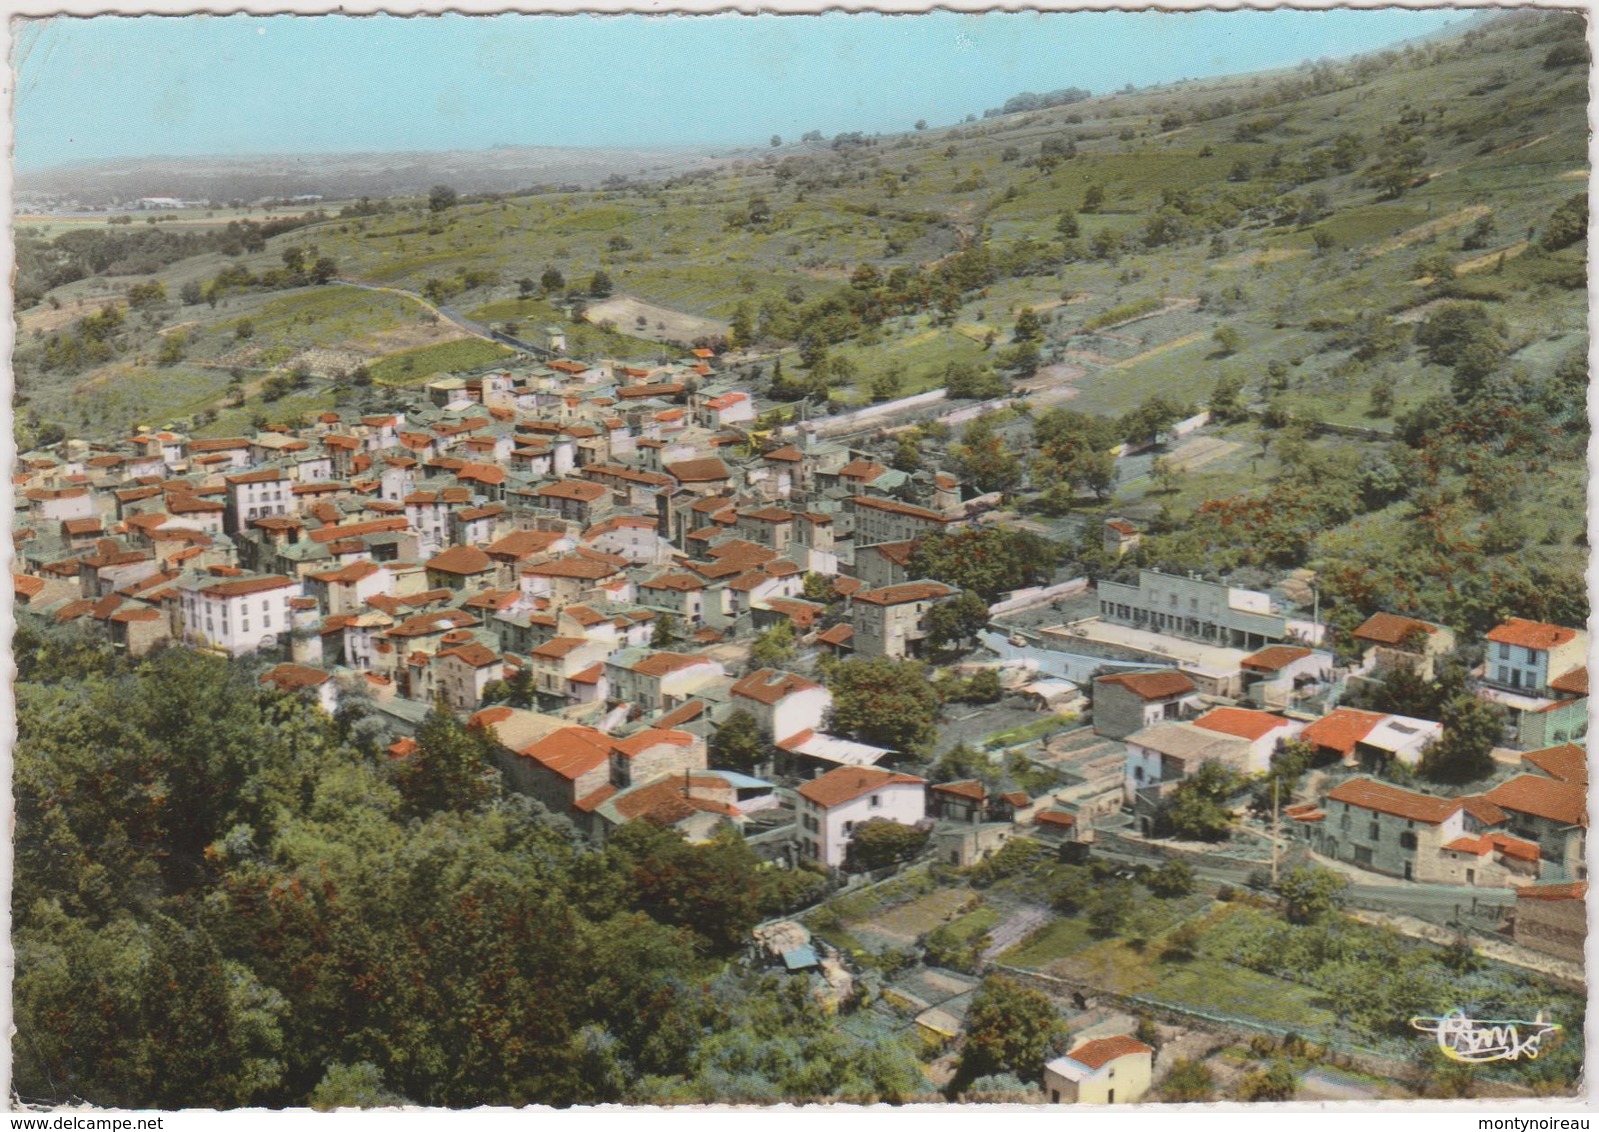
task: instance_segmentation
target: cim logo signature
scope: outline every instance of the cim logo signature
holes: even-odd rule
[[[1467,1063],[1498,1061],[1532,1060],[1538,1058],[1543,1040],[1551,1034],[1557,1035],[1563,1030],[1560,1025],[1545,1020],[1541,1011],[1535,1020],[1475,1020],[1458,1010],[1441,1017],[1420,1016],[1410,1019],[1411,1026],[1421,1032],[1435,1035],[1439,1049],[1451,1060]]]

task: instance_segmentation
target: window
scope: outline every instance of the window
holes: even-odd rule
[[[1380,823],[1376,821],[1372,821],[1369,826],[1369,839],[1375,841],[1380,839]]]
[[[877,794],[872,794],[870,801],[871,808],[881,808],[881,795]]]
[[[1509,682],[1509,669],[1504,665],[1497,665],[1497,679],[1499,683],[1504,684]]]
[[[1502,659],[1509,659],[1511,654],[1510,645],[1501,643],[1499,646],[1498,656]]]
[[[1417,840],[1416,835],[1412,832],[1401,832],[1399,839],[1399,844],[1402,849],[1413,850],[1417,849]]]
[[[1539,660],[1539,656],[1537,651],[1528,647],[1526,650],[1527,659],[1526,664],[1531,667],[1537,667]]]

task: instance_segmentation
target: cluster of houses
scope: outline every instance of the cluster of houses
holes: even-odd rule
[[[1411,781],[1428,747],[1445,737],[1442,722],[1341,706],[1311,711],[1303,689],[1379,678],[1399,667],[1431,679],[1441,658],[1456,650],[1456,637],[1447,627],[1381,612],[1353,631],[1364,653],[1354,667],[1338,671],[1332,653],[1285,642],[1288,626],[1238,620],[1262,615],[1227,602],[1214,585],[1147,572],[1140,604],[1130,604],[1131,587],[1100,585],[1101,616],[1128,624],[1147,624],[1165,608],[1159,631],[1192,639],[1265,646],[1237,660],[1235,674],[1200,665],[1155,667],[1100,676],[1093,682],[1094,727],[1125,745],[1122,802],[1147,833],[1161,804],[1206,762],[1249,775],[1265,772],[1282,744],[1295,739],[1310,749],[1318,772],[1311,800],[1283,799],[1281,816],[1289,834],[1327,858],[1408,880],[1449,885],[1516,887],[1520,924],[1544,924],[1554,917],[1580,917],[1586,886],[1586,804],[1587,632],[1512,617],[1486,634],[1486,660],[1473,674],[1473,693],[1503,709],[1508,722],[1489,787],[1476,793],[1430,791],[1392,781]],[[1580,938],[1558,928],[1532,933],[1530,946],[1580,956]],[[1231,695],[1217,695],[1219,676],[1232,680]]]
[[[330,713],[358,694],[407,733],[438,703],[492,731],[504,779],[597,837],[644,816],[702,838],[729,824],[789,859],[841,866],[855,831],[869,820],[935,825],[938,856],[958,865],[982,859],[1019,834],[1080,842],[1105,801],[1086,809],[1070,790],[1038,798],[967,782],[931,784],[894,768],[896,753],[829,732],[828,689],[793,671],[748,669],[749,640],[782,626],[805,648],[840,656],[906,658],[923,653],[931,611],[960,591],[911,572],[918,540],[972,521],[952,474],[891,470],[865,451],[803,429],[758,431],[754,397],[701,351],[683,361],[646,367],[560,358],[535,367],[439,379],[388,413],[324,413],[304,426],[208,440],[159,429],[104,442],[70,441],[20,456],[15,476],[16,606],[50,622],[97,624],[134,657],[170,641],[232,657],[286,655],[262,680],[316,698]],[[1193,646],[1182,661],[1120,670],[1092,681],[1094,730],[1126,751],[1107,803],[1146,823],[1175,788],[1207,761],[1260,773],[1284,741],[1300,739],[1336,770],[1319,798],[1284,801],[1284,820],[1317,853],[1419,882],[1525,886],[1551,894],[1585,882],[1586,632],[1514,618],[1492,630],[1474,687],[1511,720],[1500,759],[1517,772],[1479,795],[1443,797],[1384,781],[1395,763],[1413,768],[1442,731],[1440,722],[1336,707],[1336,689],[1402,667],[1428,676],[1457,643],[1449,628],[1383,613],[1354,632],[1366,653],[1354,668],[1338,667],[1315,622],[1295,621],[1272,595],[1143,569],[1137,584],[1099,583],[1096,626],[1157,656],[1165,641]],[[709,741],[736,711],[753,716],[787,788],[710,763]],[[1138,544],[1136,527],[1116,518],[1104,525],[1105,547],[1119,555]],[[389,754],[406,759],[416,742],[401,737]]]
[[[97,625],[134,657],[170,642],[233,657],[288,656],[262,679],[338,711],[346,697],[360,695],[406,734],[438,703],[493,731],[506,781],[601,837],[618,824],[648,815],[701,837],[728,823],[757,835],[786,815],[792,854],[837,866],[856,823],[878,815],[913,824],[938,816],[940,797],[919,780],[884,769],[895,753],[827,732],[828,690],[794,672],[745,670],[750,638],[783,625],[805,646],[840,656],[903,658],[921,653],[931,610],[960,591],[907,573],[914,540],[964,521],[959,483],[947,473],[892,471],[860,451],[800,433],[795,442],[751,443],[755,403],[700,352],[684,362],[646,367],[560,358],[535,368],[438,379],[402,408],[378,414],[323,413],[307,426],[212,440],[148,429],[110,442],[70,441],[21,456],[15,477],[16,606],[52,623]],[[782,770],[806,784],[797,795],[708,763],[708,738],[737,710],[753,715]],[[389,753],[408,758],[415,740],[399,738]],[[527,707],[502,707],[509,687]]]

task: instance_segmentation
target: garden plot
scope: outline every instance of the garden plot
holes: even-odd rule
[[[1217,437],[1198,437],[1178,448],[1164,458],[1177,469],[1185,472],[1192,471],[1206,464],[1239,450],[1242,446],[1239,442],[1227,440]]]
[[[850,933],[865,944],[884,947],[892,946],[903,947],[914,943],[921,936],[955,917],[972,898],[972,894],[963,888],[939,889],[912,901],[846,924]]]

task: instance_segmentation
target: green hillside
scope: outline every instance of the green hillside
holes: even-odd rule
[[[1154,396],[1202,407],[1220,384],[1275,422],[1338,425],[1350,435],[1310,441],[1310,453],[1377,459],[1384,439],[1456,381],[1441,353],[1411,339],[1449,301],[1479,303],[1495,334],[1494,377],[1523,402],[1580,401],[1577,358],[1587,337],[1584,243],[1575,203],[1587,193],[1586,56],[1580,15],[1521,11],[1427,46],[1270,74],[1187,82],[898,136],[846,136],[773,150],[765,159],[658,183],[617,183],[603,191],[465,200],[436,211],[424,200],[352,204],[294,230],[180,259],[149,275],[95,275],[40,290],[45,300],[21,312],[17,364],[24,443],[43,432],[95,433],[176,419],[200,433],[293,416],[361,394],[348,379],[358,368],[405,385],[433,369],[494,360],[492,351],[439,313],[436,305],[534,333],[603,271],[617,295],[682,315],[685,325],[728,326],[756,358],[783,354],[789,389],[851,403],[945,385],[951,364],[976,371],[976,387],[1019,381],[1035,404],[1118,417]],[[1549,456],[1540,491],[1520,482],[1531,538],[1570,568],[1580,555],[1580,442]],[[1242,421],[1234,445],[1164,499],[1125,477],[1114,505],[1144,519],[1186,505],[1195,491],[1260,484],[1279,456]],[[672,352],[664,320],[575,327],[573,347],[641,359]],[[166,295],[85,339],[84,316],[153,278]],[[1405,523],[1376,519],[1359,534],[1400,555]],[[22,232],[22,268],[49,258],[49,235]],[[341,278],[395,290],[362,290],[311,276],[319,259]],[[1014,327],[1024,307],[1038,315],[1037,331],[1018,347]],[[1341,508],[1319,514],[1316,529],[1342,528]],[[553,268],[562,282],[547,295],[541,281]],[[1478,520],[1468,505],[1456,535]]]

